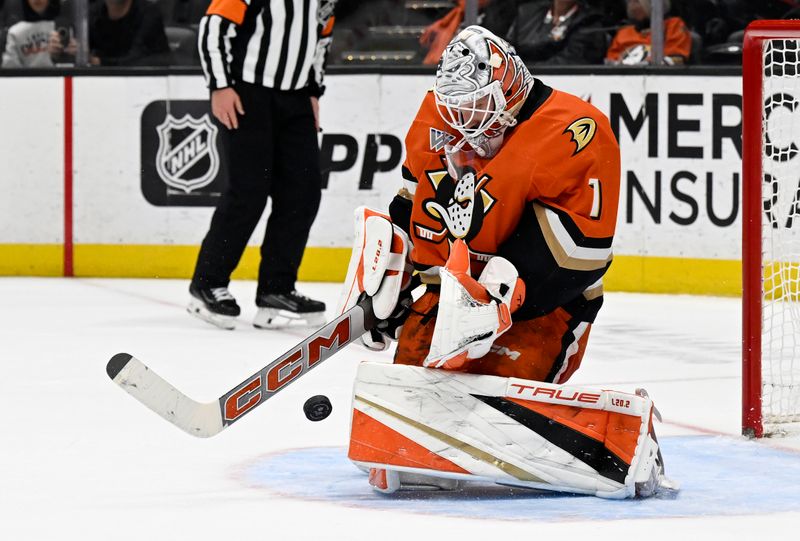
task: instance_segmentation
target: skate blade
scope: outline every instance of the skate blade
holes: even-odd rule
[[[680,491],[681,486],[679,482],[666,478],[663,474],[659,476],[654,496],[661,499],[672,499],[676,497]]]
[[[458,491],[463,488],[464,482],[456,479],[391,470],[373,469],[368,471],[372,488],[378,492],[385,494],[391,494],[398,491],[409,492],[449,492]]]
[[[235,316],[226,316],[212,313],[199,301],[193,298],[192,299],[187,307],[187,312],[196,317],[219,328],[227,330],[235,330]]]
[[[323,326],[326,322],[324,312],[297,313],[279,309],[267,308],[259,308],[253,322],[254,327],[261,329],[279,329],[293,327],[312,327],[317,328]]]
[[[457,479],[419,474],[408,472],[399,472],[400,490],[407,491],[457,491],[463,488],[463,482]]]

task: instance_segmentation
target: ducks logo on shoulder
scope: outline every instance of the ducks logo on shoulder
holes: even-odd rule
[[[584,117],[575,121],[566,128],[563,133],[564,134],[571,133],[571,141],[576,144],[576,148],[572,155],[575,156],[590,144],[593,139],[596,132],[596,123],[591,117]]]

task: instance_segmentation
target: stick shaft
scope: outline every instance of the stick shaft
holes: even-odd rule
[[[371,298],[367,297],[352,308],[332,321],[219,398],[219,405],[224,427],[232,424],[247,413],[332,356],[376,325]]]
[[[366,297],[352,308],[329,323],[220,397],[216,402],[204,403],[195,401],[177,389],[136,358],[126,353],[117,354],[107,363],[107,373],[112,380],[140,402],[185,432],[198,437],[211,437],[235,422],[309,371],[340,351],[350,343],[375,326],[376,322],[370,297]]]

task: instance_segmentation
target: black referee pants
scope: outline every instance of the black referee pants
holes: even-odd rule
[[[258,293],[283,293],[293,289],[310,230],[318,210],[321,197],[321,179],[317,136],[309,94],[306,90],[280,91],[241,82],[234,87],[241,99],[245,114],[239,116],[239,128],[229,131],[227,150],[229,169],[228,188],[219,201],[208,232],[203,240],[193,278],[194,284],[203,287],[227,286],[270,197],[272,204],[261,249],[261,259],[258,278]]]

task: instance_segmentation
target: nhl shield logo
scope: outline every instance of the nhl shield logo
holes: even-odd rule
[[[159,137],[159,145],[156,158],[156,170],[164,183],[173,188],[181,190],[188,194],[213,182],[219,170],[220,162],[216,144],[218,129],[211,121],[208,114],[204,114],[199,120],[187,114],[178,120],[168,113],[165,119],[156,129]]]

